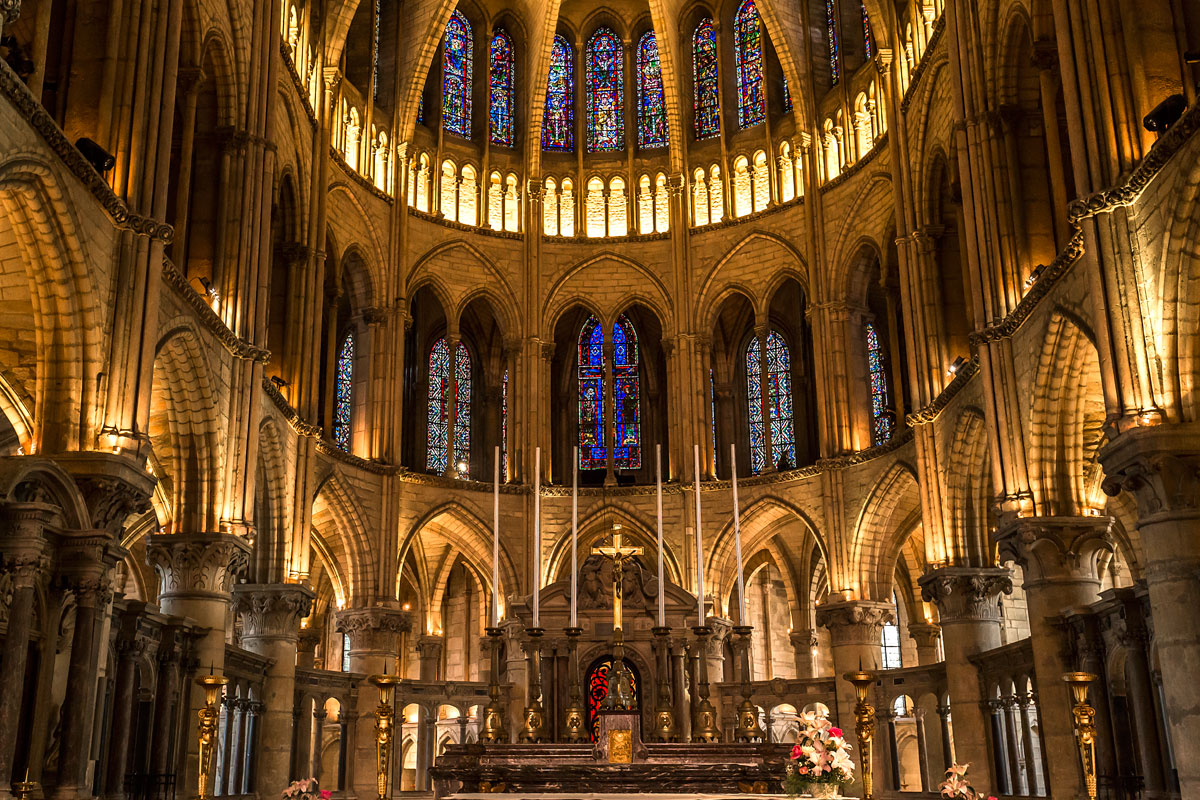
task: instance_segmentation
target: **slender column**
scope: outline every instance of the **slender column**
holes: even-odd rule
[[[166,773],[173,753],[173,745],[179,733],[178,717],[180,672],[184,636],[179,625],[171,624],[164,629],[158,646],[158,675],[150,747],[149,774],[161,775]]]
[[[670,655],[674,693],[674,707],[677,726],[678,740],[682,742],[690,741],[691,729],[690,696],[689,685],[686,675],[686,666],[685,661],[687,657],[686,642],[680,638],[673,644]]]
[[[909,623],[908,628],[909,636],[916,642],[918,665],[925,666],[938,663],[940,659],[938,648],[941,632],[940,626],[935,623]]]
[[[930,768],[925,721],[925,709],[915,708],[913,712],[915,721],[920,778],[920,788],[922,792],[931,791],[931,786],[937,785],[938,781],[931,781]]]
[[[1015,793],[1011,777],[1005,744],[1004,727],[1002,716],[1003,708],[1003,702],[999,700],[987,700],[984,705],[988,710],[991,734],[991,753],[996,775],[996,785],[1002,794],[1010,795]]]
[[[943,760],[942,767],[947,769],[956,761],[951,732],[951,710],[949,705],[938,705],[937,710],[940,724],[939,728],[942,747]]]
[[[146,642],[138,637],[138,623],[145,608],[144,604],[130,603],[117,620],[120,629],[117,635],[116,647],[117,657],[115,690],[113,695],[107,765],[105,772],[104,796],[116,800],[124,796],[124,781],[131,729],[134,701],[133,691],[135,682],[137,661],[145,650]]]
[[[1055,678],[1075,668],[1067,659],[1062,646],[1062,634],[1052,621],[1065,611],[1098,599],[1100,555],[1111,552],[1111,529],[1114,522],[1110,517],[1032,517],[1003,522],[997,538],[1001,558],[1014,560],[1023,567],[1035,671],[1039,677],[1042,708],[1042,734],[1047,750],[1055,755],[1049,762],[1048,786],[1053,797],[1082,797],[1088,794],[1076,759],[1057,755],[1075,752],[1076,745],[1072,711],[1073,703],[1068,687]],[[1020,789],[1015,760],[1010,766],[1012,791]]]
[[[1005,726],[1012,787],[1014,793],[1022,795],[1030,795],[1027,774],[1028,763],[1022,752],[1022,743],[1020,733],[1019,714],[1015,695],[1008,695],[1002,698]]]
[[[235,733],[236,701],[233,695],[229,693],[232,687],[226,686],[226,693],[221,701],[225,713],[222,722],[224,728],[223,743],[218,766],[217,778],[213,787],[221,794],[227,795],[231,793],[231,763],[234,759],[235,752],[234,747]]]
[[[327,717],[327,712],[324,706],[319,706],[312,711],[312,739],[313,743],[310,775],[319,782],[323,776],[323,750],[324,730]]]
[[[976,668],[969,660],[969,656],[1001,646],[999,596],[1012,590],[1010,572],[1004,568],[944,567],[931,571],[919,579],[923,600],[937,604],[942,629],[947,687],[953,703],[953,747],[948,724],[949,708],[943,719],[943,751],[947,760],[972,764],[973,783],[977,786],[997,787],[997,776],[992,773],[983,703],[984,699]]]
[[[793,647],[797,673],[797,677],[801,679],[819,677],[817,673],[818,669],[814,652],[818,644],[817,638],[812,630],[803,629],[794,631],[789,635]]]
[[[288,783],[293,735],[295,696],[295,676],[300,620],[311,612],[313,595],[308,588],[298,585],[240,584],[234,590],[235,607],[242,623],[242,647],[271,660],[264,679],[261,701],[263,705],[262,719],[270,733],[264,740],[258,757],[255,784],[249,789],[263,796]]]
[[[1025,755],[1028,795],[1040,795],[1045,793],[1044,781],[1040,779],[1040,771],[1033,743],[1033,728],[1036,723],[1033,715],[1034,707],[1032,696],[1028,693],[1017,696],[1016,701],[1019,711],[1021,735]]]

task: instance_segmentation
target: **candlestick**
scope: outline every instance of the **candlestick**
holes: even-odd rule
[[[570,621],[569,628],[574,629],[578,627],[577,612],[577,575],[578,571],[577,560],[578,502],[578,472],[579,450],[577,445],[573,451],[572,517],[571,562],[571,590]]]
[[[495,446],[495,453],[493,516],[493,553],[492,576],[492,602],[491,627],[498,627],[499,623],[499,528],[500,524],[499,501],[500,467],[500,446]]]
[[[483,730],[480,735],[480,741],[487,743],[508,743],[508,736],[504,721],[506,712],[499,684],[501,638],[504,634],[501,628],[495,626],[485,629],[490,641],[489,703],[485,709]]]
[[[210,665],[210,673],[196,679],[196,683],[205,691],[205,704],[198,712],[198,787],[197,796],[198,800],[204,800],[210,796],[208,783],[212,775],[213,758],[217,744],[217,729],[219,720],[218,697],[228,682],[227,677],[214,675]]]
[[[664,566],[663,520],[662,497],[661,452],[661,444],[656,444],[656,484],[657,506],[657,539],[658,551],[657,558],[658,580],[658,628],[666,627],[665,616],[665,589]]]
[[[873,742],[875,725],[873,721],[875,710],[868,700],[868,691],[876,682],[875,674],[861,669],[861,659],[859,670],[843,675],[844,679],[852,684],[856,693],[856,703],[854,711],[856,722],[855,730],[857,738],[861,762],[861,771],[863,786],[863,800],[873,800]]]
[[[535,449],[534,528],[533,588],[532,627],[536,629],[540,627],[540,548],[541,544],[540,521],[540,489],[541,485],[540,470],[540,446]]]
[[[695,505],[696,564],[697,574],[699,627],[705,627],[706,620],[705,605],[702,528],[701,519],[700,480],[700,457],[699,444],[694,444]]]
[[[733,497],[735,556],[737,567],[738,607],[739,615],[738,619],[739,625],[747,625],[746,614],[742,552],[740,537],[740,511],[739,507],[736,459],[736,446],[732,442],[730,446],[731,458],[732,492]]]
[[[389,779],[395,727],[395,712],[393,700],[394,688],[400,681],[399,677],[386,674],[386,669],[384,674],[371,675],[368,680],[378,688],[380,695],[380,702],[375,712],[377,791],[378,800],[382,800],[388,795],[390,783]]]

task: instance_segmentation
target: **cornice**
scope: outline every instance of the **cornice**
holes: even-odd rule
[[[906,418],[910,427],[934,421],[953,399],[979,371],[979,364],[978,355],[976,354],[958,369],[954,378],[930,404],[909,414]]]
[[[931,54],[940,42],[946,27],[946,16],[944,12],[935,23],[933,32],[927,43],[924,56],[911,74],[909,85],[900,104],[900,113],[906,113],[915,95],[915,91],[922,77],[928,70],[928,64],[932,61]]]
[[[819,191],[822,193],[848,182],[876,158],[878,153],[883,152],[887,143],[888,132],[886,131],[875,139],[872,148],[857,161],[832,180],[828,181],[819,187]]]
[[[341,462],[373,474],[384,475],[393,475],[402,471],[402,467],[360,457],[345,451],[323,438],[317,438],[316,443],[316,449],[323,454]]]
[[[299,414],[290,404],[270,379],[264,378],[262,382],[263,390],[283,415],[295,432],[302,436],[318,438],[322,435],[321,427],[307,422],[300,418]]]
[[[315,112],[310,103],[308,94],[301,77],[289,52],[287,43],[281,40],[280,45],[281,56],[287,70],[291,76],[302,106],[311,125],[315,128],[318,122]]]
[[[349,178],[376,197],[390,205],[394,204],[395,200],[392,196],[375,186],[373,182],[348,165],[344,157],[335,147],[330,146],[330,156],[333,162],[338,165]]]
[[[410,206],[407,211],[412,217],[443,226],[451,229],[498,238],[514,240],[524,240],[524,233],[509,231],[497,231],[486,225],[480,226],[469,225],[446,219],[436,214],[425,212]]]
[[[270,360],[270,350],[252,344],[236,335],[220,318],[205,301],[189,284],[187,279],[169,259],[164,258],[162,268],[165,283],[172,288],[180,298],[194,310],[203,324],[216,336],[230,353],[236,358],[266,363]]]

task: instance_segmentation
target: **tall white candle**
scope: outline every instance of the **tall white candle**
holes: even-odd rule
[[[701,481],[699,444],[694,444],[695,505],[696,568],[697,572],[698,608],[699,626],[706,625],[703,553],[703,545],[701,515],[700,487]]]
[[[540,446],[535,449],[534,523],[533,548],[533,588],[532,627],[536,628],[540,627],[540,554],[541,541],[540,520],[540,489],[541,485],[540,472]]]
[[[500,446],[495,446],[493,518],[493,549],[492,580],[492,627],[498,627],[499,617],[499,530],[500,524],[499,501],[500,469]]]
[[[661,444],[656,444],[656,485],[657,507],[657,541],[658,549],[657,558],[658,580],[658,627],[665,627],[665,590],[664,567],[663,520],[662,495],[661,456]]]
[[[744,584],[744,577],[741,542],[740,537],[740,512],[738,496],[738,489],[736,459],[736,447],[732,442],[730,447],[731,455],[731,467],[734,514],[734,526],[735,556],[737,564],[738,612],[739,610],[738,625],[747,625]]]
[[[577,558],[578,547],[577,542],[578,518],[578,472],[579,450],[577,445],[573,451],[572,519],[571,558],[571,591],[570,628],[578,627],[577,620],[577,575],[578,571]]]

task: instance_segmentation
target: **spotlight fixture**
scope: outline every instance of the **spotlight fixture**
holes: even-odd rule
[[[1038,264],[1031,272],[1024,282],[1025,289],[1028,290],[1038,279],[1046,268],[1045,264]]]
[[[288,386],[288,382],[281,377],[276,375],[270,376],[270,380],[277,388],[281,389]]]
[[[965,358],[959,355],[947,370],[947,374],[951,376],[957,375],[959,371],[967,362]]]
[[[194,279],[197,280],[201,285],[205,293],[214,298],[218,297],[218,291],[216,287],[209,278],[201,275]]]
[[[115,157],[94,141],[83,136],[76,141],[75,146],[85,158],[102,177],[115,165]]]
[[[1143,126],[1149,131],[1159,133],[1164,132],[1180,118],[1187,108],[1187,99],[1181,94],[1174,94],[1167,97],[1145,116],[1143,120]]]
[[[464,459],[460,459],[456,464],[456,474],[459,479],[466,479],[468,471],[468,462]]]

